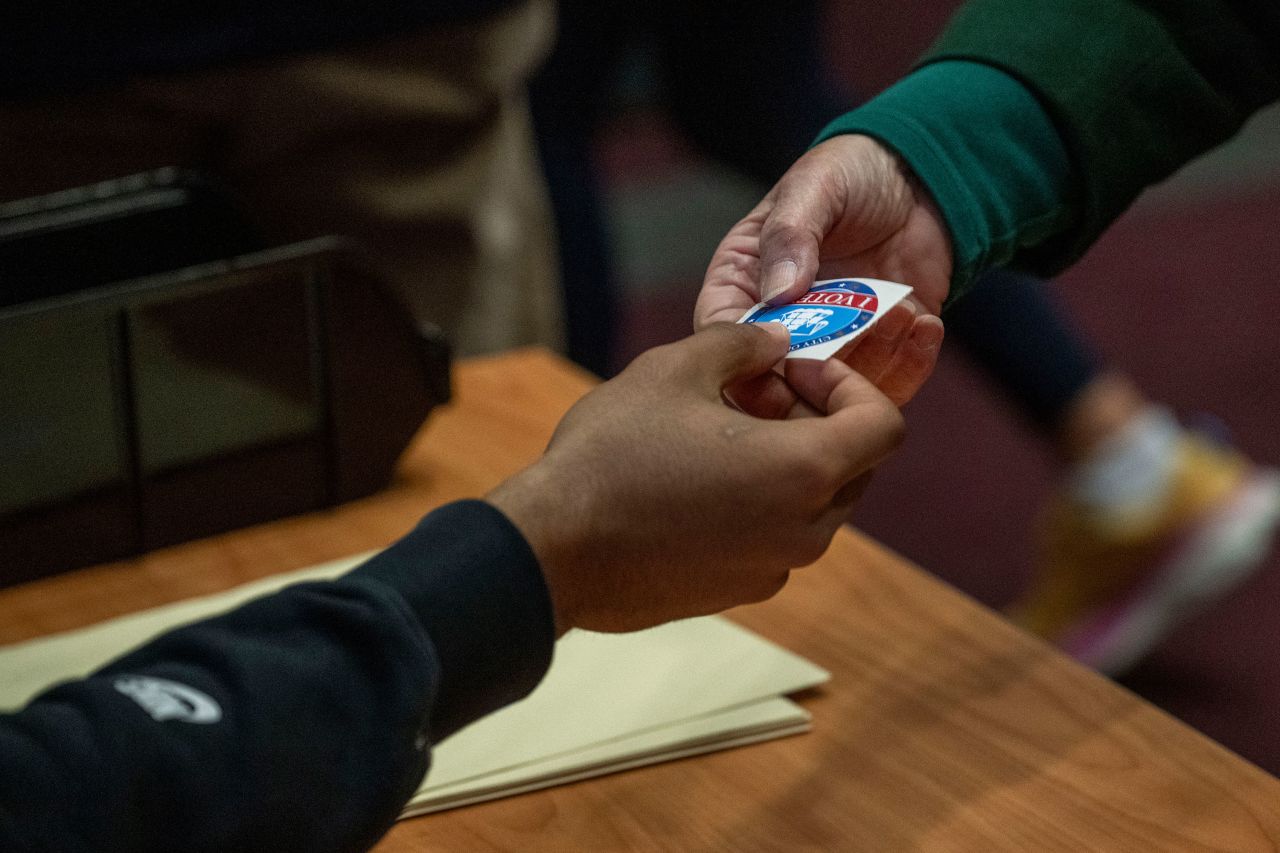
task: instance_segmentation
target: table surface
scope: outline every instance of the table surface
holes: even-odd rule
[[[732,618],[832,671],[831,683],[798,698],[815,717],[809,734],[642,769],[399,823],[376,849],[382,853],[424,850],[1012,850],[1280,850],[1280,782],[1135,696],[1069,660],[852,530],[845,530],[820,562],[798,573],[776,599],[732,612]],[[407,452],[397,480],[386,492],[333,510],[275,522],[0,591],[0,644],[64,630],[388,544],[434,505],[482,493],[538,455],[560,416],[593,381],[550,353],[530,350],[462,363],[456,373],[456,401],[433,416]]]

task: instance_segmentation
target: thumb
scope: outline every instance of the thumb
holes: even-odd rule
[[[829,209],[831,196],[825,191],[822,182],[823,170],[802,161],[783,177],[775,189],[774,205],[760,227],[761,299],[775,305],[798,299],[812,284],[818,271],[821,242],[838,213]]]
[[[787,354],[790,341],[790,332],[779,323],[739,324],[717,323],[675,345],[685,350],[681,355],[681,360],[692,371],[702,391],[710,397],[718,398],[726,386],[764,374]]]

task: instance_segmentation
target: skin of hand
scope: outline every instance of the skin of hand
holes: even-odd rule
[[[876,328],[840,356],[899,405],[905,404],[933,368],[944,332],[938,315],[949,289],[953,260],[949,233],[932,199],[897,156],[870,137],[850,133],[824,141],[799,158],[756,208],[730,230],[712,257],[695,310],[695,330],[719,322],[735,322],[758,301],[780,304],[796,300],[818,279],[868,276],[912,285],[914,295],[879,321]]]
[[[651,350],[579,401],[561,421],[543,457],[486,496],[525,536],[541,564],[551,594],[558,634],[574,626],[599,631],[628,631],[765,599],[782,589],[791,571],[821,557],[866,483],[870,470],[900,443],[904,424],[896,405],[841,361],[814,363],[788,377],[800,396],[769,420],[724,405],[724,388],[770,374],[786,353],[789,337],[784,327],[772,325],[717,324],[685,340]]]

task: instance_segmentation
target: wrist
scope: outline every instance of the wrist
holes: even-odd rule
[[[485,500],[501,512],[523,536],[537,559],[551,601],[557,638],[574,626],[579,607],[577,584],[573,583],[571,567],[577,563],[580,537],[571,530],[566,520],[571,514],[562,504],[563,495],[559,494],[539,462],[505,480],[486,496]]]
[[[414,529],[351,573],[350,581],[374,583],[393,591],[420,625],[425,643],[438,662],[440,674],[431,720],[433,738],[441,738],[485,714],[525,696],[540,681],[550,662],[555,634],[553,605],[536,556],[521,533],[504,514],[482,501],[464,499],[431,511]]]

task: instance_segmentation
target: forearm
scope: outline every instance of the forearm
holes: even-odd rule
[[[470,501],[433,513],[411,534],[342,580],[293,587],[227,614],[166,634],[86,679],[57,687],[0,723],[0,848],[9,849],[94,850],[365,850],[387,829],[426,771],[428,746],[467,722],[528,692],[546,670],[552,641],[550,608],[536,562],[518,533],[492,508]]]

